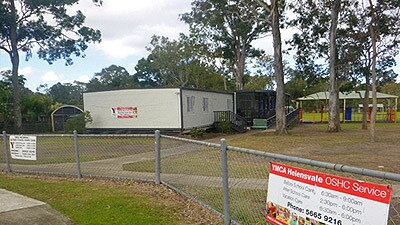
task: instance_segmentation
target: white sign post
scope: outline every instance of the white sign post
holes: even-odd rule
[[[289,166],[272,162],[271,165],[268,186],[268,193],[266,209],[266,220],[273,224],[280,225],[294,224],[299,225],[386,225],[388,218],[390,199],[392,189],[388,186],[360,181],[343,177],[336,176]]]
[[[13,159],[32,160],[37,160],[36,153],[36,136],[21,136],[11,135],[10,138],[10,148],[11,156]]]

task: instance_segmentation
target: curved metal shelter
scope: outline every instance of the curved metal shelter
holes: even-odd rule
[[[58,131],[64,131],[64,125],[65,123],[70,117],[83,113],[83,110],[76,106],[70,105],[64,105],[60,107],[59,107],[52,112],[51,115],[52,130],[53,132]]]

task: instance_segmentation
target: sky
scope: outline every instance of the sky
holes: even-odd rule
[[[74,57],[72,66],[65,66],[65,60],[60,60],[55,62],[51,65],[34,55],[29,61],[25,61],[23,53],[21,56],[19,73],[26,77],[26,87],[36,92],[37,87],[42,84],[46,84],[50,87],[57,82],[66,83],[71,83],[75,80],[83,82],[88,82],[96,73],[113,64],[125,67],[131,74],[135,73],[134,68],[138,60],[149,55],[145,48],[149,43],[153,35],[161,35],[174,39],[178,38],[179,33],[188,33],[188,26],[178,19],[180,14],[190,11],[190,0],[104,0],[102,7],[95,6],[91,0],[81,0],[79,4],[70,9],[72,11],[81,10],[86,17],[85,25],[101,31],[102,35],[102,42],[98,44],[90,44],[88,49],[85,52],[86,58]],[[273,55],[272,42],[272,38],[269,36],[254,42],[254,46],[264,49],[269,54]],[[0,70],[11,69],[11,63],[8,55],[1,51],[0,54]],[[291,31],[284,30],[282,33],[282,38],[287,39],[291,37]],[[288,61],[293,63],[293,57],[287,54],[284,58]],[[395,72],[400,73],[400,66],[396,67]]]

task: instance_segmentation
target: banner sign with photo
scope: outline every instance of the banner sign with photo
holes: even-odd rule
[[[386,225],[388,220],[389,207],[392,188],[388,186],[366,182],[308,170],[271,162],[268,186],[268,192],[266,208],[266,220],[277,225],[382,225]]]
[[[13,159],[30,160],[37,160],[36,155],[36,136],[29,136],[15,135],[11,135],[9,139],[11,156]]]
[[[113,107],[112,109],[111,107],[111,112],[112,116],[116,118],[121,119],[137,118],[138,112],[137,107]]]

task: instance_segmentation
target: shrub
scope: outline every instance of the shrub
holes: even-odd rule
[[[67,133],[71,133],[75,130],[79,133],[86,133],[86,126],[85,128],[86,123],[91,123],[92,121],[92,116],[91,118],[89,111],[88,113],[87,111],[69,118],[66,122],[64,126],[64,131]]]
[[[199,128],[193,128],[192,130],[191,128],[190,134],[192,138],[199,139],[203,138],[204,136],[205,131],[203,129]]]
[[[232,132],[230,125],[230,122],[228,121],[223,121],[221,122],[216,122],[213,124],[213,128],[214,132],[221,133],[228,133]]]

